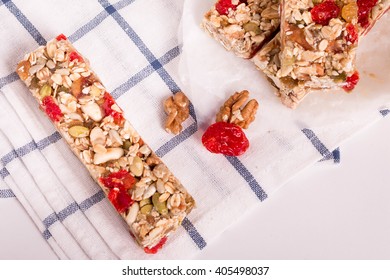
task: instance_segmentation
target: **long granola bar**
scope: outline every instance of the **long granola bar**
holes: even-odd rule
[[[281,45],[280,34],[277,34],[274,39],[267,44],[254,56],[252,60],[258,68],[265,73],[273,86],[277,88],[277,94],[281,99],[282,103],[291,108],[295,108],[303,99],[308,93],[314,91],[315,89],[305,86],[303,86],[289,76],[285,77],[281,77],[281,61],[280,63]],[[358,8],[358,27],[359,39],[368,33],[368,32],[375,24],[385,12],[389,10],[390,6],[390,0],[374,0],[370,6],[370,0],[357,0],[357,6],[362,8]],[[362,9],[365,7],[366,10]]]
[[[125,119],[122,111],[105,88],[96,74],[90,67],[88,61],[72,45],[62,33],[55,39],[51,40],[47,44],[28,54],[24,58],[17,66],[17,72],[28,87],[42,109],[52,121],[71,149],[86,167],[92,177],[103,190],[112,204],[124,219],[129,226],[131,233],[147,253],[155,253],[165,242],[168,235],[178,228],[182,221],[195,205],[194,201],[178,180],[142,139],[129,122]]]
[[[278,9],[279,5],[279,0],[218,0],[214,6],[205,14],[202,24],[203,29],[223,45],[227,50],[231,51],[240,57],[247,58],[251,58],[262,45],[271,39],[274,34],[279,27],[280,21]]]

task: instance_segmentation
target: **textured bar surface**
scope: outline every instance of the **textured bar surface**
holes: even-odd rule
[[[240,57],[247,58],[251,58],[262,45],[271,39],[274,34],[279,27],[280,22],[278,9],[279,7],[279,0],[250,0],[246,1],[230,0],[219,0],[205,15],[202,24],[203,29],[223,45],[229,51],[231,51]],[[217,8],[222,4],[230,6],[230,9]],[[227,1],[231,3],[226,4]]]
[[[51,40],[47,44],[28,54],[24,58],[18,65],[17,72],[30,90],[33,96],[38,102],[41,108],[53,122],[55,126],[75,154],[87,168],[93,178],[103,190],[113,205],[129,226],[131,233],[146,252],[153,253],[166,242],[166,237],[178,227],[195,205],[194,201],[179,181],[149,147],[124,117],[122,111],[102,84],[100,80],[90,67],[88,62],[72,45],[64,35],[59,35],[56,39]]]
[[[312,88],[309,86],[296,86],[296,83],[290,79],[283,79],[281,75],[281,43],[280,34],[277,34],[274,39],[268,43],[253,57],[252,61],[254,62],[258,69],[264,72],[271,83],[277,90],[276,94],[280,97],[283,104],[291,108],[295,108],[303,99],[308,93],[316,90],[316,88]],[[368,22],[363,27],[358,20],[359,35],[359,39],[368,33],[378,20],[389,10],[390,4],[390,0],[379,0],[368,15]],[[365,0],[358,0],[356,5],[364,5]]]

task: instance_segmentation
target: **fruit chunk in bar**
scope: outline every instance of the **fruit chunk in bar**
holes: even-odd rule
[[[291,108],[295,108],[306,95],[314,89],[301,86],[297,83],[297,81],[288,76],[286,77],[281,77],[280,74],[281,65],[280,60],[280,53],[281,47],[280,34],[277,34],[274,39],[267,44],[256,54],[252,60],[258,68],[264,72],[273,86],[277,88],[277,94],[281,99],[282,103]],[[390,4],[390,0],[382,0],[371,2],[371,0],[358,0],[357,2],[358,12],[358,25],[359,37],[361,37],[367,33],[385,12],[389,10]],[[344,87],[352,89],[354,85],[358,82],[358,74],[357,73],[349,78],[349,83]],[[348,9],[346,8],[341,11],[347,19],[348,15]],[[351,13],[356,16],[356,11]],[[364,19],[368,14],[368,20]],[[361,25],[365,22],[368,22],[368,24]],[[375,6],[371,6],[373,2]]]
[[[146,253],[155,253],[165,242],[169,234],[176,230],[186,216],[195,205],[194,201],[179,181],[141,138],[124,116],[123,112],[90,67],[88,62],[72,45],[63,34],[32,52],[26,55],[17,67],[17,72],[41,107],[54,124],[73,152],[82,162],[116,209],[128,225],[131,233],[142,247]]]
[[[251,58],[262,45],[271,39],[274,34],[279,27],[280,21],[278,9],[279,7],[279,0],[219,0],[205,15],[202,24],[203,29],[223,45],[227,50],[231,51],[240,57],[247,58]]]

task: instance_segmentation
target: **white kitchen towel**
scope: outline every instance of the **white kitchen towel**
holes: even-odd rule
[[[247,211],[260,205],[269,195],[298,172],[323,158],[338,160],[337,152],[332,152],[343,140],[386,115],[389,102],[389,74],[372,69],[380,81],[378,85],[363,81],[363,86],[373,86],[370,94],[359,91],[351,95],[352,103],[344,95],[319,95],[318,99],[312,98],[297,111],[290,111],[278,103],[271,90],[250,62],[239,59],[226,52],[203,33],[199,28],[202,13],[211,5],[212,1],[179,0],[65,1],[47,1],[0,0],[0,34],[2,41],[0,48],[0,167],[0,196],[5,197],[15,195],[60,259],[155,259],[191,258]],[[61,33],[66,34],[78,50],[89,59],[93,68],[124,110],[126,117],[186,187],[197,201],[197,207],[185,220],[177,232],[169,237],[169,241],[157,255],[147,255],[135,244],[122,220],[52,126],[15,73],[16,63],[26,54]],[[252,148],[241,157],[226,157],[209,153],[201,144],[201,136],[207,126],[213,122],[213,116],[223,100],[234,91],[248,87],[261,104],[257,119],[247,132]],[[186,92],[192,100],[191,116],[184,124],[184,131],[175,137],[166,133],[163,127],[165,116],[161,105],[163,100],[180,89]],[[388,71],[390,65],[388,57],[372,60]],[[387,39],[376,53],[389,54],[390,47]],[[333,114],[338,111],[345,111],[344,120]],[[196,60],[202,61],[202,68]]]

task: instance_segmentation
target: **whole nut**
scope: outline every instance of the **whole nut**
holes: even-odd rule
[[[90,102],[86,104],[81,106],[81,110],[93,120],[97,122],[101,121],[103,117],[103,113],[102,110],[99,105],[95,102]]]
[[[138,177],[142,175],[144,167],[143,164],[142,159],[137,156],[135,157],[134,158],[132,164],[130,166],[130,170],[134,175]]]
[[[127,224],[131,225],[132,224],[135,222],[137,215],[140,209],[140,207],[138,203],[136,202],[134,202],[129,209],[129,211],[126,217],[126,220]]]
[[[124,150],[121,148],[108,148],[106,152],[107,153],[103,153],[95,154],[93,161],[95,165],[107,162],[112,160],[116,160],[120,158],[124,155]]]

